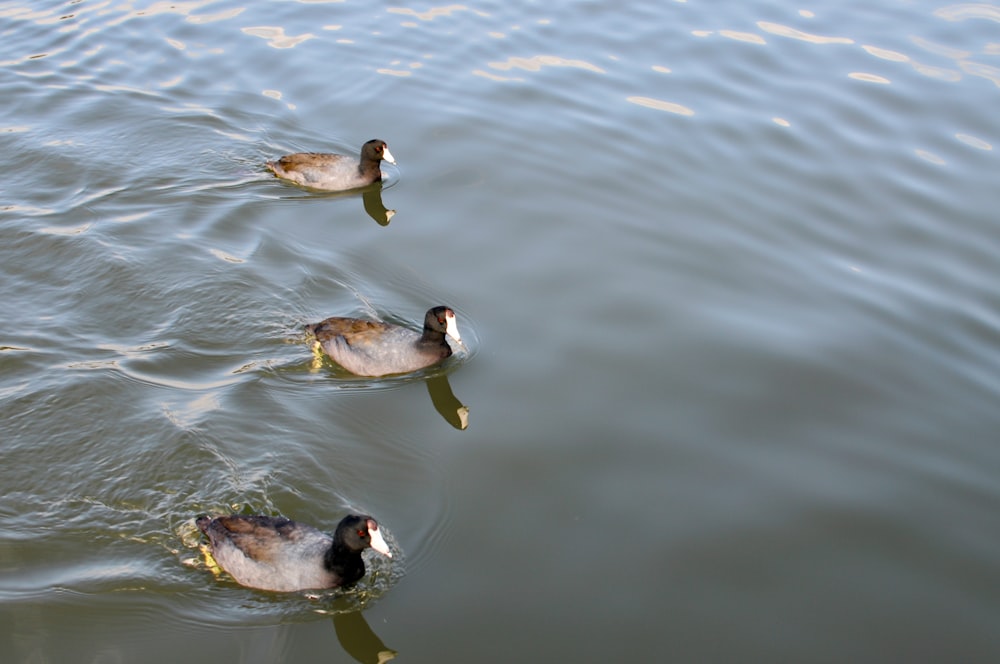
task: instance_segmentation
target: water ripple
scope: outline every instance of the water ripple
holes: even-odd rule
[[[631,103],[650,108],[664,111],[680,115],[694,115],[694,111],[680,104],[647,97],[635,96],[630,96],[625,99]]]
[[[996,22],[1000,22],[1000,7],[985,3],[965,3],[967,4],[951,5],[934,10],[933,14],[938,17],[950,21],[954,22],[973,19],[982,19]]]
[[[258,37],[265,39],[270,47],[278,49],[286,49],[295,47],[304,42],[314,38],[317,36],[311,33],[306,33],[299,35],[286,35],[284,29],[280,27],[262,26],[258,27],[246,27],[241,29],[246,34]]]
[[[796,29],[796,28],[766,21],[760,21],[756,24],[761,30],[775,35],[808,42],[816,44],[855,44],[854,40],[847,37],[832,37],[813,34]]]

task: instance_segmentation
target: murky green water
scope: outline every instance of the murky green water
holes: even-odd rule
[[[1000,107],[1000,5],[860,2],[813,6],[762,2],[486,2],[443,6],[345,2],[15,2],[0,2],[0,140],[5,164],[0,213],[0,644],[5,662],[376,661],[392,652],[409,662],[810,661],[991,661],[1000,656],[997,511],[1000,504],[1000,236],[996,108]],[[282,514],[329,529],[350,509],[376,515],[399,554],[393,561],[371,559],[371,575],[352,592],[317,598],[254,592],[213,576],[198,559],[195,513],[232,510]],[[414,376],[367,381],[314,361],[301,328],[330,315],[368,315],[413,324],[435,303],[454,307],[470,353]],[[264,160],[296,150],[352,151],[373,136],[387,140],[397,160],[382,191],[363,196],[314,194],[278,182],[263,169]]]

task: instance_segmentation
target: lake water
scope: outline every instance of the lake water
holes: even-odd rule
[[[1000,656],[1000,130],[1000,7],[997,3],[700,1],[486,1],[447,5],[339,1],[0,1],[0,141],[5,163],[0,212],[0,658],[5,662],[353,662],[616,662],[997,661]],[[352,509],[377,516],[397,554],[393,561],[371,558],[369,576],[351,592],[288,596],[249,590],[212,575],[198,555],[195,514],[232,511],[283,514],[329,530]],[[469,351],[418,375],[362,380],[312,356],[302,326],[332,315],[365,315],[414,325],[436,303],[454,307]],[[262,162],[298,150],[350,152],[377,136],[397,157],[381,190],[344,196],[308,192],[272,178]]]

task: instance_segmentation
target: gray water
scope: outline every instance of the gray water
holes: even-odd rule
[[[5,164],[0,206],[0,658],[5,662],[368,662],[392,656],[407,662],[998,661],[1000,626],[1000,224],[1000,5],[884,2],[487,1],[441,7],[360,2],[150,2],[0,2],[0,144]],[[231,511],[281,514],[328,529],[354,509],[377,516],[397,556],[369,561],[370,574],[350,592],[282,595],[248,590],[210,572],[198,553],[194,514]],[[361,379],[313,358],[302,326],[332,315],[362,315],[415,326],[436,303],[454,307],[469,351],[413,376]],[[298,150],[350,152],[374,137],[386,140],[397,160],[381,190],[344,196],[312,193],[275,180],[262,162]]]

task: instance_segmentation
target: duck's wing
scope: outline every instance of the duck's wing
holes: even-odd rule
[[[237,548],[248,558],[263,563],[274,564],[280,560],[288,547],[298,545],[304,537],[311,534],[315,529],[281,517],[230,515],[216,518],[208,527],[207,533],[215,546],[231,546]]]
[[[315,335],[317,340],[324,345],[329,341],[337,337],[342,337],[350,344],[364,345],[372,343],[394,327],[386,323],[362,319],[342,317],[332,317],[313,325],[309,325],[307,329]]]
[[[346,160],[351,159],[343,155],[327,153],[296,153],[283,156],[272,163],[286,170],[299,170],[311,168],[327,168],[338,165]]]
[[[275,161],[267,162],[267,166],[278,176],[306,186],[314,186],[321,187],[333,184],[349,186],[358,175],[358,161],[342,155],[322,153],[297,153],[284,156]]]
[[[364,376],[379,376],[413,370],[412,360],[407,357],[411,345],[419,338],[419,334],[404,327],[380,322],[345,318],[331,318],[309,328],[323,349],[333,360],[352,373]]]
[[[352,358],[366,362],[373,359],[373,354],[379,349],[379,342],[395,327],[385,323],[360,319],[334,317],[325,320],[318,324],[310,327],[310,329],[325,352],[335,361],[349,370],[359,373],[357,361],[352,362]]]

